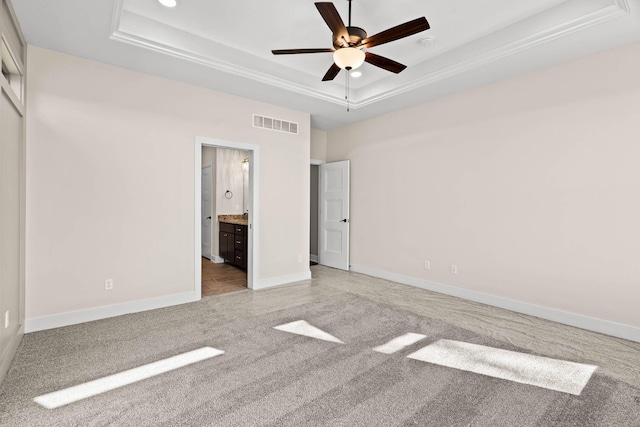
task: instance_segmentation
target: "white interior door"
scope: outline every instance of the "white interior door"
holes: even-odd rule
[[[211,260],[212,255],[211,246],[211,233],[212,215],[211,211],[212,189],[212,168],[211,164],[206,166],[202,167],[201,200],[201,234],[202,256]]]
[[[349,160],[322,164],[320,168],[320,213],[319,260],[320,264],[344,270],[349,270],[349,180],[350,164]]]

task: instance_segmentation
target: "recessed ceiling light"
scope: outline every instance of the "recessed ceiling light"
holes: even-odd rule
[[[423,46],[427,46],[431,45],[434,41],[434,38],[429,36],[430,37],[425,37],[418,40],[418,43]]]
[[[354,78],[358,78],[362,76],[362,72],[360,71],[352,71],[350,74],[350,76]]]
[[[177,1],[175,0],[158,0],[163,6],[170,7],[174,7],[177,5]]]

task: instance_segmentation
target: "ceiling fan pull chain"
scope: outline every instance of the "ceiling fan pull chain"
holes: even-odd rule
[[[348,100],[348,69],[345,76],[345,100]]]
[[[351,70],[346,70],[346,93],[345,97],[347,104],[347,112],[350,112],[350,102],[349,98],[350,92],[350,81],[349,77],[350,77]]]

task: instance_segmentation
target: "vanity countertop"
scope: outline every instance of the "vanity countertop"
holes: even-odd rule
[[[248,217],[247,215],[237,214],[233,214],[229,215],[218,215],[218,221],[221,222],[234,224],[239,225],[248,225]]]

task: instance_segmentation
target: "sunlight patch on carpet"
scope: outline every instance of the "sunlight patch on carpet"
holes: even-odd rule
[[[427,337],[425,335],[414,333],[407,333],[405,334],[393,339],[386,343],[373,349],[374,351],[385,354],[392,354],[397,352]]]
[[[597,366],[583,364],[538,356],[473,344],[448,340],[440,340],[407,356],[409,358],[493,377],[576,395],[580,395]]]
[[[35,402],[49,409],[53,409],[137,382],[192,364],[223,354],[225,352],[208,346],[198,349],[115,374],[44,395],[34,398]]]
[[[332,342],[344,344],[342,341],[330,334],[316,327],[311,325],[307,322],[303,320],[300,320],[274,327],[274,329],[282,331],[327,341]]]

